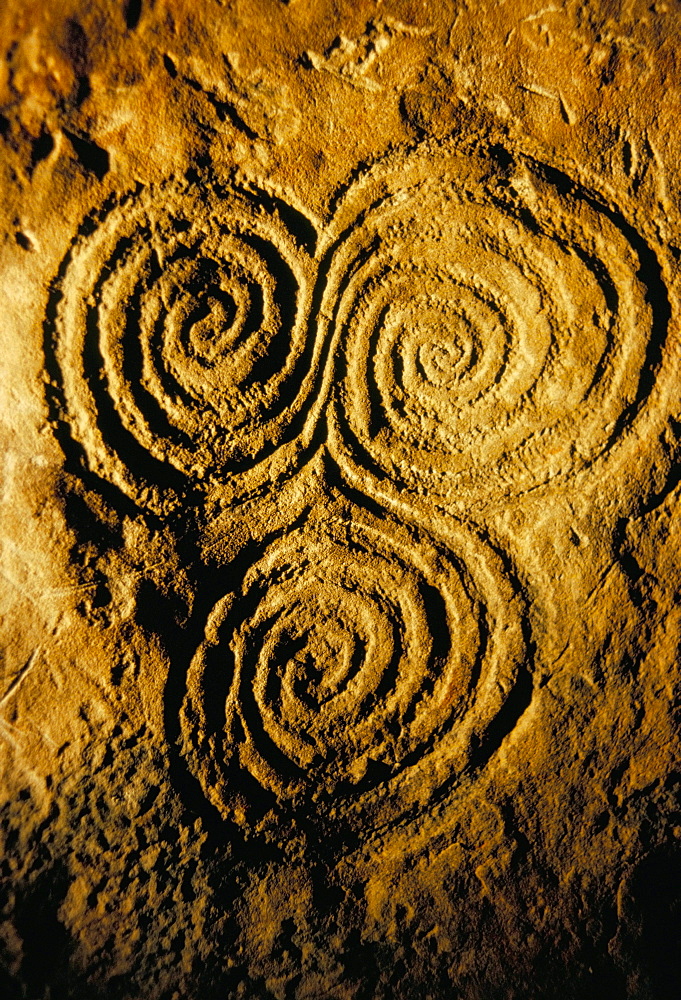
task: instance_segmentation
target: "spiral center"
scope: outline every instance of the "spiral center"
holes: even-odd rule
[[[354,664],[362,660],[362,645],[341,621],[325,619],[320,615],[320,621],[310,624],[301,623],[298,628],[289,626],[277,642],[269,667],[271,673],[275,673],[281,678],[283,692],[312,711],[319,710],[343,689]]]
[[[189,334],[189,342],[194,354],[212,362],[216,352],[230,340],[237,314],[237,306],[232,296],[222,289],[213,287],[208,291],[196,312],[190,319]]]
[[[441,329],[437,328],[425,334],[427,338],[417,349],[417,366],[422,377],[434,386],[445,385],[460,377],[471,365],[473,353],[470,337],[467,342],[455,332],[447,338]]]

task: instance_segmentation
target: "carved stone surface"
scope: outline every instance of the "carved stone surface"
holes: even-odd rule
[[[0,748],[0,994],[12,999],[288,1000],[674,998],[681,996],[681,757],[679,742],[681,378],[679,114],[681,11],[674,2],[461,2],[261,0],[67,0],[61,4],[8,2],[0,13],[0,253],[2,400]]]

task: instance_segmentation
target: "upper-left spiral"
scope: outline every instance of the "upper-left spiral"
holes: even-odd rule
[[[52,288],[46,323],[46,352],[54,374],[59,419],[66,419],[71,438],[83,448],[89,468],[145,507],[165,510],[187,481],[221,479],[237,497],[293,464],[315,384],[318,348],[310,331],[309,314],[314,265],[308,249],[313,224],[289,205],[251,187],[173,181],[132,192],[85,220],[62,264]]]

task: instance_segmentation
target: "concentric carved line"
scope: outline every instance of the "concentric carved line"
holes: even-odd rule
[[[163,507],[166,489],[213,476],[228,482],[236,494],[248,488],[261,461],[297,436],[315,382],[318,350],[308,324],[314,268],[305,244],[312,229],[311,222],[263,191],[184,182],[137,191],[86,221],[62,265],[48,307],[46,348],[60,383],[61,403],[74,437],[84,449],[90,468],[144,505]],[[295,449],[278,456],[279,467],[293,460]]]
[[[328,278],[319,320],[335,331],[338,362],[332,421],[333,448],[344,465],[350,459],[364,470],[366,484],[389,482],[399,491],[464,506],[481,500],[519,494],[586,468],[621,438],[641,410],[655,381],[672,314],[657,253],[619,212],[561,173],[499,147],[468,149],[445,142],[393,154],[351,184],[338,205],[329,231]]]
[[[493,722],[501,714],[527,659],[523,607],[495,554],[466,533],[460,536],[462,552],[455,554],[423,535],[415,536],[392,521],[355,509],[351,518],[306,523],[273,543],[233,590],[215,606],[189,671],[187,698],[181,715],[185,756],[208,797],[224,816],[238,817],[238,772],[246,772],[288,809],[315,800],[340,814],[371,812],[374,824],[425,807],[441,787],[458,779],[475,760]]]

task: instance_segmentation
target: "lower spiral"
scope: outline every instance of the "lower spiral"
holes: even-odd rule
[[[416,543],[404,528],[359,514],[350,521],[327,521],[297,529],[273,544],[245,576],[241,589],[217,603],[190,669],[187,699],[182,713],[185,752],[209,799],[225,814],[232,809],[234,770],[244,769],[281,802],[293,805],[311,797],[342,811],[373,801],[378,815],[387,817],[426,799],[444,782],[458,778],[514,684],[526,652],[517,600],[491,554],[476,551],[472,573],[461,560],[422,536]]]

